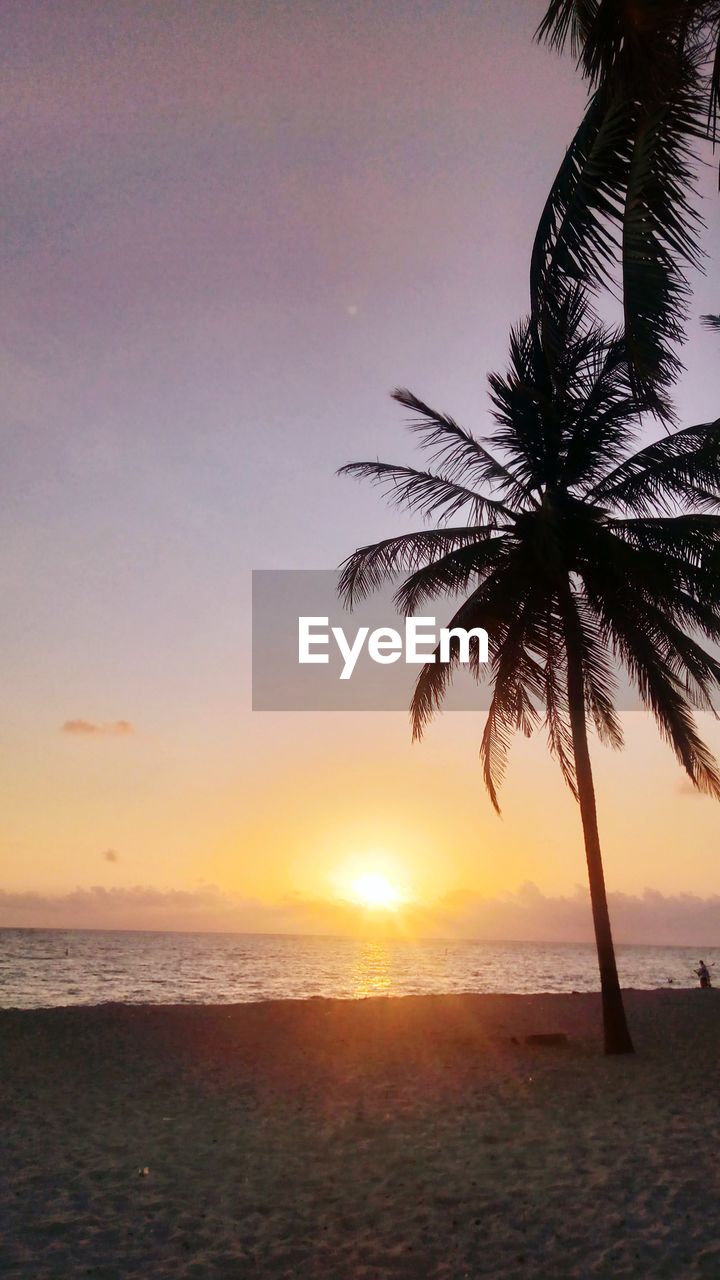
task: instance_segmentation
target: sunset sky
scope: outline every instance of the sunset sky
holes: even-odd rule
[[[338,465],[357,456],[410,460],[402,413],[387,393],[402,384],[480,432],[489,424],[486,372],[505,366],[508,330],[526,310],[529,250],[543,199],[582,110],[585,94],[572,65],[531,43],[545,0],[342,0],[74,3],[5,0],[2,19],[2,325],[3,447],[0,560],[3,689],[0,924],[311,930],[364,929],[369,912],[341,904],[361,875],[383,875],[402,892],[402,927],[417,931],[572,936],[587,929],[579,815],[540,737],[516,743],[498,820],[484,792],[477,757],[481,716],[447,714],[413,747],[404,713],[253,713],[250,708],[250,577],[252,568],[333,568],[358,544],[414,526],[411,518],[387,511],[374,491],[334,477]],[[720,896],[720,806],[694,795],[646,717],[628,713],[624,755],[593,747],[608,886],[628,897],[625,936],[685,940],[706,908],[682,895]],[[720,409],[719,337],[700,331],[699,314],[720,309],[720,203],[711,169],[702,179],[711,262],[697,285],[678,406],[683,424],[715,418]],[[705,724],[708,740],[720,753],[720,726]]]

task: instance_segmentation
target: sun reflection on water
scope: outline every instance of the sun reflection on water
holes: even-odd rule
[[[387,944],[373,940],[359,944],[353,975],[353,998],[361,998],[392,993],[393,988],[391,952]]]

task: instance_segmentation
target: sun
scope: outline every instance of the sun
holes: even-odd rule
[[[355,901],[366,908],[374,909],[395,910],[402,901],[402,895],[397,886],[393,884],[382,873],[366,872],[353,880],[350,887]]]

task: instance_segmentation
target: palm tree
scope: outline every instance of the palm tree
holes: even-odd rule
[[[681,366],[675,348],[683,338],[689,295],[688,270],[702,263],[699,236],[701,225],[693,181],[701,138],[717,139],[717,111],[720,104],[720,1],[712,0],[552,0],[536,35],[560,51],[570,44],[591,90],[587,110],[558,172],[539,223],[532,256],[531,289],[533,311],[539,322],[545,297],[564,281],[579,280],[597,288],[614,283],[619,265],[625,341],[634,391],[658,417],[670,424],[674,417],[668,393]]]
[[[623,737],[614,702],[613,658],[625,668],[696,788],[720,797],[720,773],[695,726],[691,706],[707,709],[720,673],[720,665],[697,638],[720,639],[720,421],[675,431],[636,452],[629,451],[637,431],[640,406],[632,386],[624,339],[594,322],[579,290],[570,290],[555,318],[556,344],[540,344],[530,319],[512,333],[508,373],[489,377],[495,424],[483,441],[406,390],[394,391],[394,398],[412,412],[411,428],[431,457],[427,471],[375,461],[347,464],[340,472],[379,484],[394,504],[422,514],[433,526],[357,549],[342,565],[338,591],[348,607],[402,574],[395,600],[406,615],[439,596],[462,598],[449,626],[487,629],[492,661],[481,669],[476,652],[471,668],[479,681],[487,672],[492,692],[480,750],[484,779],[495,809],[511,737],[518,728],[527,735],[544,722],[550,748],[580,806],[601,982],[605,1047],[607,1053],[632,1052],[616,967],[600,848],[588,736],[589,720],[602,740],[619,748]],[[431,661],[420,670],[411,705],[413,736],[417,740],[440,706],[457,665],[457,648],[448,662]]]

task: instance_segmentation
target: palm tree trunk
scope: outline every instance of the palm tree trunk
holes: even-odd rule
[[[605,1054],[633,1053],[634,1049],[627,1024],[616,964],[609,914],[599,837],[595,797],[586,723],[582,656],[576,631],[570,618],[565,619],[569,711],[574,753],[578,794],[584,836],[592,911],[600,974]]]

